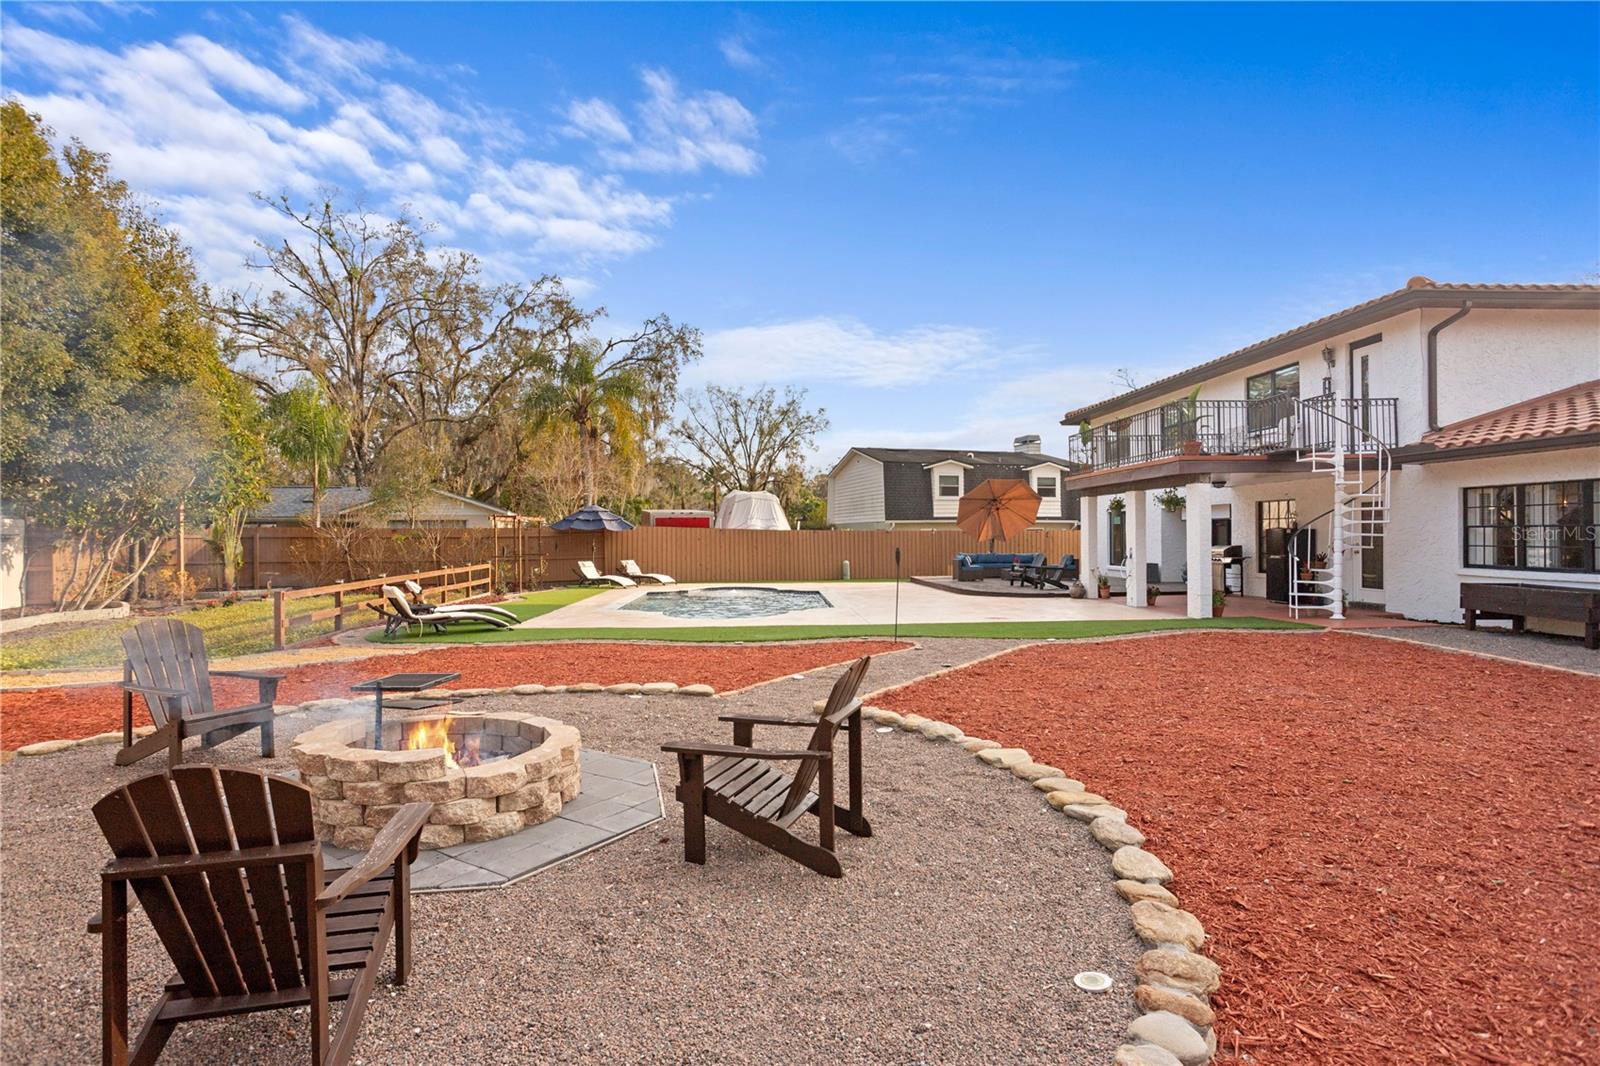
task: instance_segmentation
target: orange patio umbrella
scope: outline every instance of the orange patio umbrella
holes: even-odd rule
[[[1041,498],[1022,480],[990,479],[982,482],[961,498],[958,504],[957,526],[976,539],[991,541],[1011,539],[1036,521]]]

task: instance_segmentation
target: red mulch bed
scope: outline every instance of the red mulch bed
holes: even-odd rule
[[[317,698],[352,696],[351,683],[392,673],[418,671],[459,671],[462,677],[450,687],[496,687],[522,683],[567,684],[585,681],[603,684],[656,681],[709,684],[722,692],[868,654],[880,654],[907,646],[889,641],[852,641],[755,646],[565,643],[450,648],[293,668],[278,689],[278,703],[295,703]],[[121,689],[111,685],[97,685],[0,693],[0,748],[11,750],[39,740],[88,736],[121,728]],[[253,682],[218,678],[214,684],[219,704],[251,701],[257,689]],[[135,700],[135,724],[150,723],[142,700]]]
[[[876,702],[952,721],[970,733],[1024,747],[1122,806],[1176,873],[1174,888],[1212,936],[1207,950],[1224,969],[1216,1030],[1223,1058],[1262,1064],[1600,1063],[1600,680],[1355,636],[1200,634],[1028,649],[914,685]]]

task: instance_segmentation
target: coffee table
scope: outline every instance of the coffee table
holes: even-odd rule
[[[460,672],[423,673],[413,672],[392,674],[351,685],[353,691],[375,693],[375,707],[373,741],[375,745],[381,744],[385,693],[414,693],[437,687],[460,678]],[[410,710],[422,710],[455,703],[454,697],[392,699],[387,703],[391,709]]]

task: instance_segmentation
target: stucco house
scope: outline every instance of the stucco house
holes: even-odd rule
[[[427,502],[416,509],[414,525],[427,528],[486,528],[492,526],[496,517],[514,517],[514,512],[464,496],[434,488]],[[393,528],[407,528],[413,524],[413,516],[405,511],[393,511],[380,515],[363,515],[373,504],[372,489],[364,487],[331,487],[323,491],[321,509],[323,521],[349,520],[359,515],[371,524]],[[310,486],[279,486],[268,489],[269,499],[253,510],[246,520],[248,525],[309,525],[312,520],[312,494]]]
[[[1418,276],[1401,288],[1134,390],[1068,410],[1063,417],[1082,465],[1065,483],[1081,494],[1084,567],[1125,578],[1130,605],[1144,604],[1150,563],[1158,563],[1162,581],[1185,581],[1190,617],[1211,614],[1214,548],[1232,544],[1243,557],[1244,594],[1288,596],[1300,610],[1338,616],[1347,602],[1377,605],[1410,618],[1458,622],[1463,582],[1510,581],[1600,590],[1595,528],[1600,516],[1600,285],[1443,284]],[[1184,498],[1177,513],[1159,507],[1156,494],[1172,490]]]
[[[1077,519],[1077,495],[1063,490],[1063,482],[1074,466],[1069,460],[1043,453],[1038,435],[1016,437],[1012,451],[852,447],[832,466],[828,480],[828,519],[835,529],[937,529],[954,527],[960,497],[986,479],[1025,480],[1041,498],[1038,521],[1041,527],[1073,525]]]

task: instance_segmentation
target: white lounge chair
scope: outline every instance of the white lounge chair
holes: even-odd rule
[[[676,583],[674,578],[664,574],[643,572],[635,560],[623,559],[620,564],[623,573],[628,577],[636,581],[645,581],[664,585]]]
[[[485,624],[498,629],[508,629],[513,624],[493,614],[463,611],[457,612],[430,612],[422,615],[415,611],[404,591],[397,586],[383,585],[380,590],[384,600],[403,621],[403,625],[408,629],[414,626],[420,634],[423,626],[432,626],[436,632],[445,632],[451,624],[470,621]]]
[[[637,582],[630,578],[617,575],[608,575],[600,573],[591,560],[585,560],[577,563],[577,570],[586,583],[605,583],[624,588],[637,587]]]
[[[419,583],[408,579],[402,583],[404,588],[411,596],[414,611],[420,615],[439,613],[486,613],[498,616],[513,624],[521,621],[516,615],[508,610],[496,606],[484,604],[434,604],[426,601]]]

